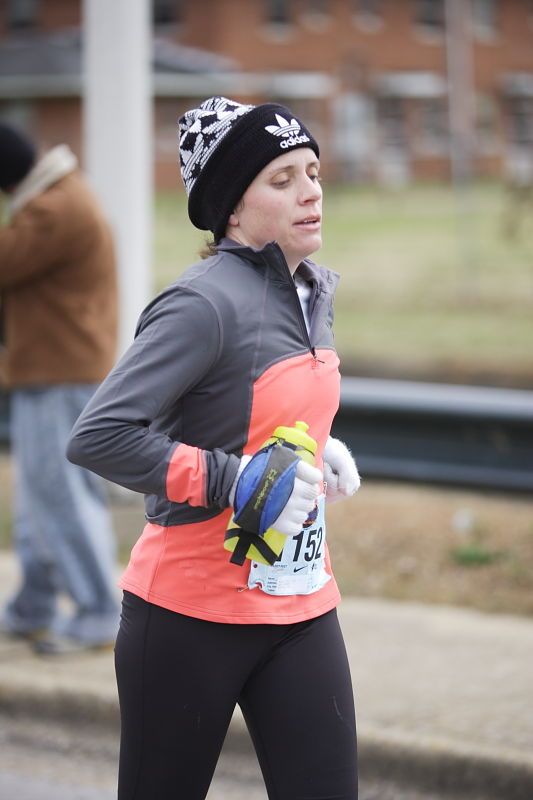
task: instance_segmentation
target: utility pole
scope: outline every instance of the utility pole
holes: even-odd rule
[[[123,352],[132,340],[136,321],[150,294],[151,235],[153,198],[152,155],[151,28],[151,0],[83,0],[84,64],[84,137],[85,159],[88,176],[103,205],[114,230],[119,266],[120,308],[119,352]]]
[[[471,38],[471,17],[470,4],[461,0],[445,0],[446,45],[448,82],[448,101],[451,175],[456,202],[456,226],[462,278],[460,289],[461,299],[474,296],[477,282],[476,255],[473,234],[471,182],[473,177],[475,96],[474,87]]]
[[[469,181],[472,176],[472,170],[474,127],[473,115],[474,115],[473,71],[471,45],[471,32],[470,5],[462,0],[446,0],[446,41],[450,135],[450,153],[453,183],[458,185]]]

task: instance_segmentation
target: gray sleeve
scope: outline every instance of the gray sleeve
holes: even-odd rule
[[[93,396],[73,428],[67,450],[69,460],[134,491],[168,497],[169,466],[172,465],[172,480],[179,483],[182,453],[185,466],[183,471],[184,493],[187,494],[187,481],[191,474],[192,448],[150,428],[150,423],[170,408],[208,372],[218,357],[222,344],[222,331],[217,311],[205,298],[188,289],[178,288],[160,296],[146,310],[141,317],[134,342]],[[196,472],[191,483],[197,496],[182,500],[191,504],[224,507],[239,463],[238,457],[216,450],[198,452]]]

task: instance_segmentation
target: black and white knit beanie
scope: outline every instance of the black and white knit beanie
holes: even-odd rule
[[[228,219],[247,188],[256,176],[270,161],[290,150],[309,146],[319,158],[319,146],[307,127],[284,106],[272,103],[257,105],[244,105],[217,95],[205,101],[197,108],[187,111],[179,120],[179,148],[181,172],[188,197],[188,213],[193,224],[200,229],[213,231],[216,242],[224,235]]]

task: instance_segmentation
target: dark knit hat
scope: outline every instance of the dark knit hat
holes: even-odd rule
[[[217,241],[224,235],[228,219],[247,188],[259,172],[272,160],[290,150],[309,146],[319,158],[319,147],[309,130],[284,106],[272,103],[257,105],[244,105],[217,95],[204,101],[199,107],[188,111],[179,120],[179,148],[181,172],[188,196],[188,213],[193,224],[203,230],[212,230]]]
[[[0,190],[5,190],[15,186],[23,180],[36,162],[36,148],[28,137],[21,132],[4,123],[0,123]]]

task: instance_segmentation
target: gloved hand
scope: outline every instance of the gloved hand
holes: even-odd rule
[[[293,536],[300,532],[305,521],[314,508],[316,500],[321,489],[322,473],[317,468],[310,465],[301,459],[294,459],[294,452],[283,447],[275,449],[278,454],[280,450],[288,451],[289,455],[296,463],[294,469],[288,466],[286,479],[273,484],[266,489],[266,497],[262,498],[265,511],[262,515],[265,524],[254,531],[261,535],[270,527],[287,536]],[[264,451],[260,450],[255,456],[243,456],[229,496],[229,501],[235,510],[235,521],[239,524],[239,516],[253,494],[254,482],[249,476],[256,466],[252,463],[256,457],[262,455]],[[272,508],[279,512],[273,520]]]
[[[306,520],[315,507],[316,500],[321,490],[322,476],[320,470],[304,461],[300,460],[297,465],[293,490],[283,510],[270,527],[287,536],[293,536],[299,534]]]
[[[326,484],[326,502],[334,502],[353,495],[360,486],[360,477],[354,460],[346,445],[338,439],[329,436],[323,452],[324,472],[324,480]]]

